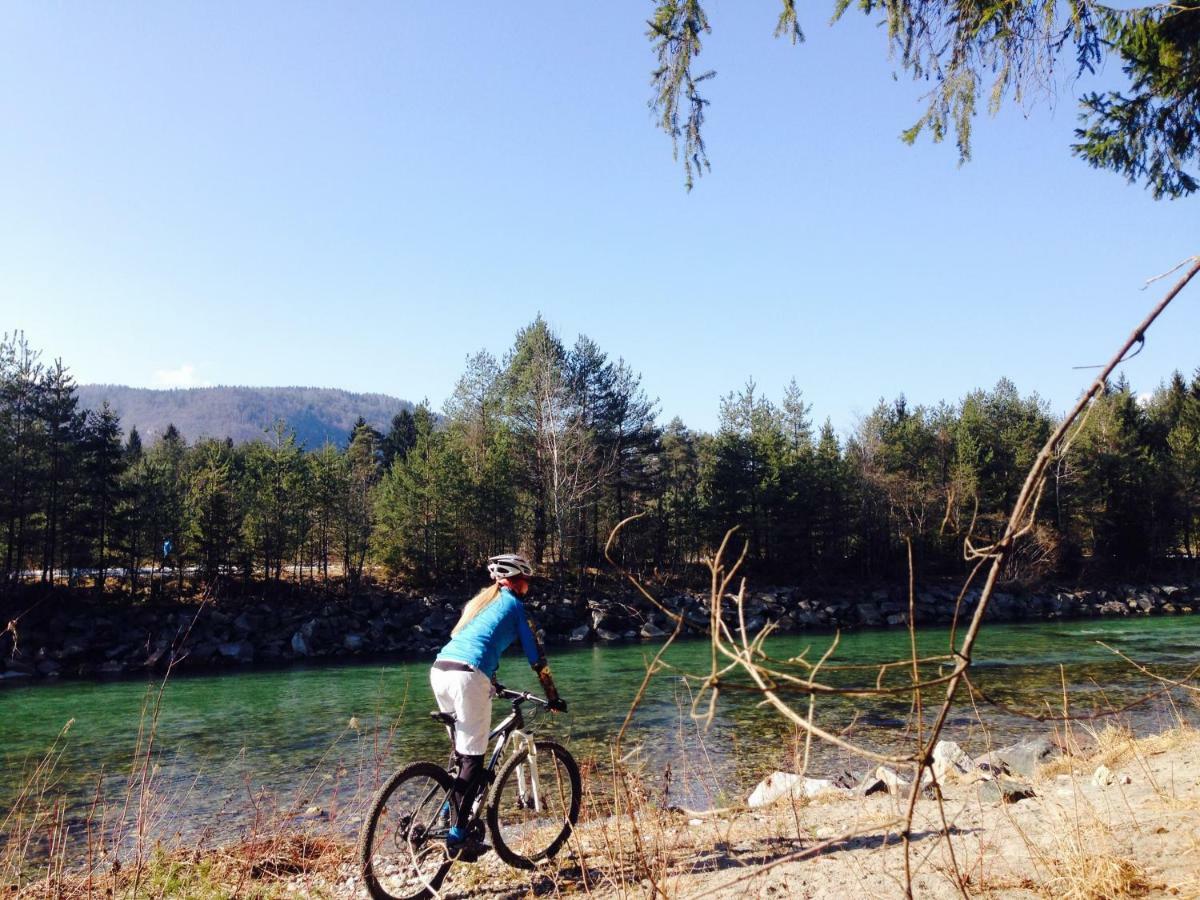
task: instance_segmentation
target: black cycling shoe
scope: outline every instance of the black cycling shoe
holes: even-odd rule
[[[449,858],[459,862],[472,863],[476,861],[491,849],[489,845],[482,841],[471,837],[467,837],[459,841],[452,840],[449,836],[446,841],[446,851]]]

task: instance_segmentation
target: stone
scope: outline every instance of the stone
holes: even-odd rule
[[[622,635],[619,633],[607,630],[599,627],[596,631],[598,637],[604,641],[618,641],[622,639]]]
[[[47,659],[37,663],[37,671],[43,675],[55,675],[59,674],[61,667],[58,663],[52,660]]]
[[[892,770],[881,765],[862,782],[857,789],[860,794],[867,795],[884,791],[893,794],[898,794],[908,787],[908,782]]]
[[[591,627],[585,624],[573,629],[570,633],[569,640],[573,642],[580,642],[585,641],[591,636]]]
[[[967,774],[976,768],[975,762],[953,741],[941,740],[934,746],[932,768],[933,774],[941,784],[950,776],[959,776]]]
[[[249,662],[253,661],[255,653],[255,649],[252,643],[248,641],[233,641],[224,643],[218,645],[218,652],[221,656],[241,662]]]
[[[216,653],[217,649],[215,644],[208,642],[203,642],[186,651],[185,656],[191,663],[201,663],[206,662],[212,658]]]
[[[348,652],[357,652],[363,649],[365,642],[362,635],[353,633],[345,634],[343,641],[343,645]]]
[[[1015,803],[1025,799],[1037,797],[1032,786],[1025,782],[1003,776],[979,783],[978,796],[981,802],[996,803]]]
[[[1035,775],[1038,767],[1047,763],[1061,755],[1062,750],[1054,741],[1047,737],[1038,737],[985,754],[978,762],[981,769],[987,767],[1031,778]]]
[[[1115,777],[1111,770],[1106,765],[1101,765],[1094,772],[1092,778],[1092,783],[1098,787],[1106,787],[1114,783]]]
[[[6,670],[10,673],[17,673],[25,675],[33,675],[37,672],[34,666],[31,662],[21,659],[9,658],[5,664]]]
[[[810,798],[826,793],[839,791],[831,780],[810,778],[794,773],[776,771],[758,784],[747,800],[747,805],[751,808],[762,808],[787,797],[801,797]]]
[[[306,637],[302,630],[296,632],[292,635],[291,642],[292,651],[298,656],[306,656],[310,655],[311,650]]]
[[[640,630],[640,636],[647,639],[656,639],[664,637],[669,633],[652,622],[646,622]]]
[[[859,620],[864,626],[878,626],[883,624],[883,617],[880,608],[875,603],[860,603],[857,609]]]

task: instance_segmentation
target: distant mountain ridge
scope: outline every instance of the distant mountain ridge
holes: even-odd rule
[[[226,386],[166,389],[136,388],[118,385],[92,384],[77,387],[81,408],[98,409],[105,400],[119,415],[126,434],[135,426],[147,444],[173,423],[189,443],[203,437],[231,438],[236,444],[256,440],[281,419],[296,433],[297,441],[312,450],[330,442],[344,447],[354,422],[360,417],[386,434],[393,417],[403,410],[413,410],[412,402],[379,393],[354,393],[340,389],[308,387],[260,387]]]

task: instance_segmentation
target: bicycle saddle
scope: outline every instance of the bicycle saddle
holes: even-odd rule
[[[431,719],[444,725],[449,726],[453,725],[455,722],[454,714],[437,711],[433,711],[429,714]]]

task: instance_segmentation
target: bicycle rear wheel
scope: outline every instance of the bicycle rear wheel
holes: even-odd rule
[[[359,839],[358,853],[361,870],[367,889],[375,900],[423,900],[437,892],[452,863],[445,850],[445,838],[452,821],[450,797],[454,781],[445,770],[433,763],[419,762],[406,767],[386,782],[375,796]]]
[[[535,741],[536,753],[531,756],[527,747],[523,747],[508,760],[499,771],[488,806],[487,820],[497,854],[509,865],[524,869],[533,869],[537,863],[555,855],[569,837],[578,818],[581,800],[581,781],[578,765],[565,747],[554,741]]]

